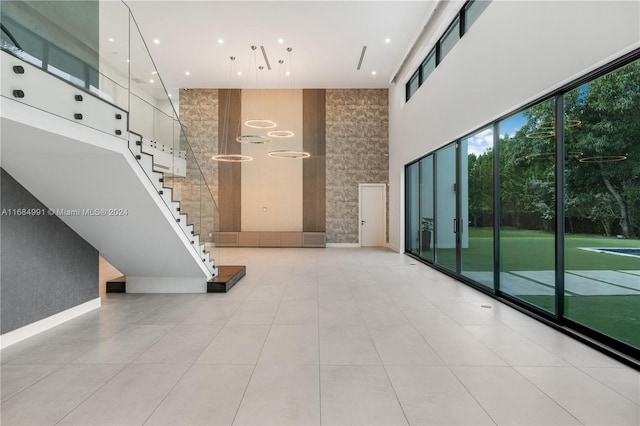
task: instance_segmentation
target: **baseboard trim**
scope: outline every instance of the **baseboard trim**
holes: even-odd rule
[[[0,336],[0,349],[3,349],[54,327],[82,315],[101,307],[101,298],[97,298],[76,306],[30,324],[4,334]]]
[[[387,247],[395,252],[401,253],[403,252],[397,247],[396,246],[389,243],[388,242]]]
[[[361,247],[359,243],[327,243],[326,246],[328,248],[359,248]]]

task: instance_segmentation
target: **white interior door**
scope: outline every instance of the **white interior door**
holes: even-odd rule
[[[386,184],[359,184],[359,190],[360,231],[360,244],[362,247],[369,246],[386,246]]]

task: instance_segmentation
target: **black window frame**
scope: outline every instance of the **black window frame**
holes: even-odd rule
[[[420,79],[420,85],[422,85],[426,79],[435,69],[437,65],[436,62],[436,57],[437,53],[435,48],[430,51],[430,52],[426,57],[419,67]],[[426,65],[428,64],[431,59],[434,62],[433,69],[425,76],[424,70]]]
[[[438,40],[418,67],[411,76],[405,85],[405,103],[414,95],[417,90],[424,82],[428,76],[423,77],[423,67],[431,58],[435,54],[435,63],[434,70],[443,61],[442,52],[442,43],[445,39],[452,31],[454,26],[458,24],[458,39],[456,43],[465,35],[468,30],[467,25],[468,21],[466,15],[468,11],[476,3],[483,5],[479,15],[485,10],[487,6],[493,0],[468,0],[456,15],[443,34]],[[412,92],[410,87],[417,73],[419,79],[417,89]],[[454,43],[449,50],[453,50]],[[432,70],[429,75],[434,71]]]
[[[440,64],[443,61],[447,54],[449,54],[455,45],[461,38],[460,30],[461,24],[460,14],[458,14],[451,23],[447,29],[438,41],[437,58],[437,62],[436,66]],[[447,38],[453,34],[455,34],[456,26],[458,31],[457,36],[458,38],[455,42],[446,53],[444,57],[442,55],[442,46]]]
[[[409,80],[406,85],[406,100],[408,101],[417,91],[421,84],[420,79],[420,71],[419,69],[414,72],[414,73]],[[417,81],[417,85],[413,91],[412,90],[413,84],[416,80]]]

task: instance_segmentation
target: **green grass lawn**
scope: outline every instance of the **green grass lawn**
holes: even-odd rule
[[[640,348],[640,296],[620,295],[614,295],[608,296],[601,295],[597,296],[569,296],[565,298],[565,317],[631,345]],[[549,296],[537,296],[529,295],[520,297],[535,305],[553,312],[554,297]]]
[[[575,321],[637,347],[640,347],[640,295],[602,295],[586,296],[573,295],[565,297],[565,316]],[[521,230],[500,230],[501,257],[501,271],[551,271],[555,269],[555,250],[554,235],[550,233]],[[595,248],[640,248],[640,240],[629,240],[588,235],[566,235],[564,240],[565,248],[565,270],[640,270],[640,258],[595,252],[579,249],[584,247]],[[491,272],[493,268],[493,230],[489,228],[469,230],[469,247],[461,249],[462,261],[462,272]],[[554,297],[535,295],[517,295],[522,299],[551,312],[554,312]],[[438,263],[451,269],[455,269],[455,249],[437,249]],[[433,259],[433,250],[423,253],[424,258]]]
[[[500,232],[501,256],[501,270],[506,271],[555,270],[555,246],[553,234],[533,231],[511,230],[504,230]],[[580,247],[608,247],[627,248],[640,247],[640,240],[627,240],[594,236],[572,235],[565,235],[565,265],[568,270],[640,270],[640,258],[581,250]],[[462,271],[493,271],[493,242],[492,229],[482,229],[471,229],[469,235],[469,248],[462,248]],[[455,266],[455,249],[438,249],[438,263],[450,267]],[[432,252],[423,252],[424,257],[431,259]]]

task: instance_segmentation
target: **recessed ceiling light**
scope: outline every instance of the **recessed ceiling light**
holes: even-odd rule
[[[290,75],[290,71],[286,71],[285,74],[285,75],[289,76]]]
[[[218,41],[219,44],[223,44],[224,42],[225,41],[221,38],[219,38]]]
[[[186,71],[185,74],[186,76],[190,76],[191,75],[190,71]]]
[[[281,45],[284,41],[281,37],[278,41]]]
[[[152,75],[156,75],[157,73],[157,71],[152,71],[151,73]]]
[[[385,43],[390,43],[391,39],[390,38],[386,38],[385,41]]]
[[[150,83],[154,83],[154,80],[152,79],[149,80]]]
[[[129,63],[130,61],[130,59],[126,59],[126,62]]]
[[[155,39],[152,41],[156,44],[159,44],[160,42],[160,40],[156,38],[157,39]]]
[[[378,73],[376,71],[371,71],[373,72],[370,74],[375,75]]]
[[[168,94],[169,97],[172,97],[172,94]]]
[[[108,41],[113,42],[114,42],[114,38],[110,37],[108,40]]]
[[[242,73],[243,72],[239,71],[237,73],[238,76],[242,75]]]

